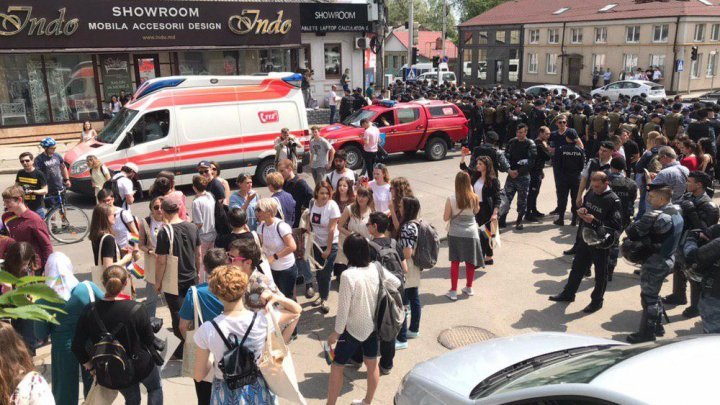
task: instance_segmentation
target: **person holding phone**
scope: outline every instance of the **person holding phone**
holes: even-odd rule
[[[237,178],[237,183],[239,187],[238,191],[234,193],[230,196],[230,209],[238,207],[245,211],[247,215],[247,225],[251,231],[256,231],[258,224],[258,220],[255,211],[258,199],[257,193],[252,189],[253,183],[251,175],[241,173]]]

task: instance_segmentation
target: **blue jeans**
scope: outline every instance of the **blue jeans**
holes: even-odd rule
[[[35,212],[44,220],[45,219],[47,214],[47,210],[43,207],[41,207],[34,211]]]
[[[145,387],[148,393],[148,398],[147,405],[163,405],[163,394],[159,369],[156,365],[149,375],[143,380],[141,382]],[[136,384],[120,391],[125,399],[125,405],[140,405],[141,401],[141,396],[139,384]]]
[[[295,297],[295,284],[298,274],[298,269],[295,263],[292,266],[284,270],[277,271],[273,270],[271,271],[274,281],[278,288],[287,298],[294,299]]]
[[[312,285],[313,276],[308,260],[296,260],[296,264],[298,271],[298,277],[302,277],[306,286],[308,285]]]
[[[146,282],[146,286],[144,290],[146,294],[146,299],[144,303],[145,308],[147,313],[150,318],[155,317],[157,308],[158,294],[155,288],[155,283]]]
[[[336,108],[338,108],[334,105],[330,105],[332,106],[329,106],[330,114],[329,120],[329,124],[331,124],[335,123]]]
[[[407,342],[407,323],[409,315],[408,307],[409,303],[407,296],[403,289],[402,296],[402,300],[405,307],[405,318],[402,325],[397,337],[397,341],[404,343]],[[386,368],[388,367],[383,367]]]
[[[421,316],[421,305],[419,297],[419,287],[414,287],[412,288],[405,288],[405,296],[409,304],[411,313],[410,320],[409,330],[415,333],[419,332],[419,328]]]
[[[61,196],[57,195],[49,195],[44,198],[45,209],[46,207],[47,211],[49,211],[53,208],[60,205],[61,201]]]
[[[316,274],[319,292],[321,300],[327,300],[330,291],[331,277],[333,272],[333,268],[338,252],[338,243],[333,243],[331,247],[331,252],[326,261],[322,256],[322,251],[316,248],[313,248],[313,254],[316,261],[324,267],[317,271]]]

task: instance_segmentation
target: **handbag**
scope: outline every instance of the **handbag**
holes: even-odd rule
[[[178,282],[178,257],[173,255],[173,251],[174,231],[172,225],[163,225],[163,229],[165,229],[169,237],[169,252],[167,257],[165,270],[162,281],[162,291],[168,294],[175,295],[179,295]]]
[[[145,252],[143,255],[144,259],[143,264],[145,272],[145,280],[151,284],[155,285],[156,269],[156,261],[157,255],[153,253],[149,253]],[[141,221],[145,232],[145,244],[146,246],[149,239],[148,236],[150,234],[151,230],[146,217],[146,219]]]
[[[261,373],[271,391],[278,397],[293,403],[306,405],[306,400],[300,392],[298,386],[296,374],[291,353],[284,340],[273,309],[269,304],[265,309],[267,315],[271,322],[267,322],[267,333],[265,346],[258,362],[258,366]],[[274,326],[274,331],[270,331],[271,325]]]
[[[184,341],[183,356],[181,376],[193,378],[196,361],[196,352],[197,346],[194,341],[194,335],[197,331],[203,322],[201,310],[196,286],[192,286],[190,289],[193,299],[194,311],[194,329],[188,330]],[[207,361],[210,363],[210,370],[207,375],[203,378],[203,381],[208,382],[212,382],[214,377],[214,371],[212,365],[214,361],[212,351]]]
[[[106,388],[98,384],[95,380],[87,395],[81,405],[103,405],[112,404],[118,395],[119,391]]]
[[[101,252],[104,241],[107,236],[110,236],[110,234],[104,234],[101,239],[98,248],[98,257],[91,269],[91,278],[92,282],[104,290],[103,275],[105,267],[102,263],[102,256]],[[133,295],[133,288],[132,277],[128,277],[128,282],[126,286],[121,293],[122,294],[132,297]],[[116,256],[121,259],[121,253],[116,243],[115,245],[116,249]]]

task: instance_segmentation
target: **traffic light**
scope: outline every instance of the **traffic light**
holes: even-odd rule
[[[419,29],[420,25],[419,22],[413,22],[413,44],[411,45],[415,46],[418,45],[419,41]]]
[[[693,46],[691,49],[691,60],[694,61],[698,60],[698,48],[697,46]]]
[[[413,46],[412,51],[411,65],[414,65],[418,63],[418,48],[414,47]]]
[[[432,61],[432,65],[434,68],[438,68],[439,66],[440,61],[440,57],[438,56],[433,56]]]

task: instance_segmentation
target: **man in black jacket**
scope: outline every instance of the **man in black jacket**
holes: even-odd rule
[[[587,228],[599,235],[606,235],[606,239],[611,238],[617,239],[622,231],[622,208],[620,200],[610,188],[607,174],[603,172],[595,172],[591,178],[591,190],[585,196],[582,207],[577,210],[577,214],[580,219],[580,232]],[[589,270],[592,264],[595,268],[595,286],[591,295],[591,303],[582,310],[586,313],[593,313],[602,308],[604,294],[607,284],[607,269],[610,251],[608,246],[590,246],[584,238],[580,238],[577,245],[577,252],[574,258],[570,274],[566,285],[560,294],[549,297],[550,301],[563,302],[573,302],[584,274]]]
[[[576,212],[577,208],[575,204],[579,190],[580,184],[580,176],[584,166],[585,158],[585,154],[578,141],[578,134],[574,131],[568,130],[564,132],[565,136],[565,144],[555,150],[555,156],[557,159],[557,171],[558,175],[557,185],[558,189],[557,196],[558,197],[557,208],[558,219],[553,222],[555,225],[564,226],[564,216],[568,200],[568,193],[570,196],[570,202],[572,217],[571,225],[575,226],[577,222],[577,216]]]
[[[500,136],[495,131],[487,131],[485,138],[485,142],[472,149],[470,164],[474,169],[478,156],[488,156],[492,161],[496,178],[498,176],[498,172],[507,172],[509,169],[509,164],[504,154],[500,151],[498,149],[496,145]]]
[[[353,106],[354,98],[351,94],[350,89],[344,91],[344,95],[341,99],[339,108],[340,122],[344,122],[346,118],[352,114],[353,110]]]
[[[510,168],[504,189],[508,200],[508,210],[511,205],[516,192],[518,195],[518,200],[517,205],[518,215],[516,223],[516,230],[523,230],[523,219],[526,212],[527,199],[530,183],[530,176],[529,169],[534,166],[534,162],[537,154],[536,146],[534,142],[527,138],[528,129],[527,125],[521,124],[517,128],[516,138],[511,139],[508,143],[505,153],[509,163]],[[507,212],[499,220],[499,225],[505,228]]]
[[[537,153],[534,164],[530,169],[530,176],[531,178],[528,199],[526,220],[530,222],[537,222],[545,215],[537,210],[537,200],[544,175],[544,169],[545,163],[551,159],[552,155],[548,143],[550,135],[550,129],[546,126],[542,126],[535,142]]]
[[[354,91],[353,97],[352,110],[354,112],[359,110],[368,105],[367,101],[363,95],[363,93],[362,88],[356,88]]]
[[[634,203],[637,197],[638,189],[636,182],[625,176],[624,172],[626,168],[627,164],[624,158],[620,157],[616,157],[611,160],[611,165],[609,177],[609,183],[612,190],[620,199],[622,207],[622,229],[625,229],[632,221],[634,214]],[[608,281],[612,281],[613,276],[619,255],[619,240],[616,240],[611,249],[608,270]]]
[[[703,278],[701,284],[701,295],[698,306],[703,326],[704,333],[720,333],[720,265],[720,225],[713,225],[703,231],[696,231],[690,232],[682,248],[687,266],[693,266],[697,274],[701,274]]]

